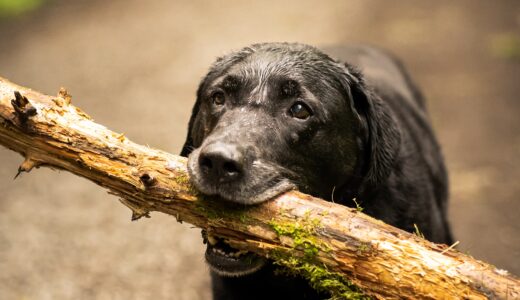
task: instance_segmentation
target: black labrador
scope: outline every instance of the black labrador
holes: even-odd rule
[[[355,198],[366,213],[387,223],[413,233],[415,223],[426,238],[434,242],[451,244],[452,240],[447,218],[447,176],[441,152],[432,130],[423,97],[401,65],[395,58],[380,50],[364,46],[331,48],[325,53],[311,46],[286,43],[266,43],[253,45],[218,59],[200,84],[190,122],[188,136],[181,155],[189,156],[188,167],[192,182],[202,192],[229,201],[249,205],[263,202],[287,190],[294,189],[348,206],[355,206]],[[206,258],[211,270],[214,299],[321,299],[327,296],[316,292],[302,279],[282,276],[271,263],[253,255],[238,252],[212,236],[206,236],[207,244]]]

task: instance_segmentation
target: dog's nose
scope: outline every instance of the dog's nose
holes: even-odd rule
[[[228,182],[236,180],[242,177],[244,160],[241,152],[236,146],[219,142],[208,145],[201,150],[199,157],[199,165],[202,172],[209,179],[215,182]]]

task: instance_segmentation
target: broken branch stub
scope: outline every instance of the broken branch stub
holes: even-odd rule
[[[89,116],[70,103],[70,94],[61,91],[56,97],[43,95],[0,78],[0,144],[25,156],[26,160],[20,167],[20,171],[29,171],[34,167],[42,165],[65,170],[86,178],[106,188],[132,210],[132,219],[147,217],[151,211],[160,211],[204,229],[222,238],[233,247],[253,252],[272,259],[290,271],[308,278],[312,286],[330,293],[334,298],[364,298],[356,286],[366,295],[376,298],[437,299],[518,299],[520,295],[520,281],[514,276],[443,245],[437,245],[381,222],[353,209],[331,203],[294,191],[283,194],[269,202],[249,207],[238,206],[200,195],[190,184],[186,169],[186,159],[131,142],[121,134],[115,133],[92,121]]]

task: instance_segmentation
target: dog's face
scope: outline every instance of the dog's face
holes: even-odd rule
[[[190,132],[192,152],[189,157],[189,171],[194,184],[201,192],[211,195],[217,195],[227,200],[244,204],[260,203],[286,190],[297,188],[302,191],[324,198],[330,198],[333,189],[342,185],[354,168],[357,161],[358,145],[356,127],[357,115],[353,113],[348,99],[349,91],[343,88],[339,77],[343,71],[338,64],[313,48],[300,46],[279,45],[265,48],[248,48],[218,61],[201,84],[198,93],[198,101]]]
[[[261,44],[252,46],[217,60],[199,86],[196,102],[190,122],[188,138],[181,154],[185,156],[189,155],[188,168],[192,182],[203,194],[216,195],[225,200],[242,204],[253,204],[265,201],[285,191],[296,188],[311,195],[329,199],[350,181],[364,159],[360,154],[368,137],[366,114],[359,112],[360,108],[367,106],[367,98],[361,91],[357,77],[349,72],[346,66],[333,60],[313,47],[297,44]],[[212,269],[221,274],[235,276],[252,272],[261,267],[261,260],[241,256],[210,236],[206,258]]]

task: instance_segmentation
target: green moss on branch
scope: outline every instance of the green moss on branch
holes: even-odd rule
[[[327,252],[331,249],[326,244],[317,240],[314,235],[315,231],[321,227],[319,219],[310,217],[308,213],[300,220],[279,221],[271,220],[270,225],[280,238],[290,238],[292,241],[292,248],[303,251],[304,257],[296,257],[290,253],[278,250],[270,252],[270,257],[276,264],[285,267],[280,272],[295,276],[300,276],[306,279],[313,288],[319,292],[331,294],[331,299],[353,299],[358,300],[370,298],[362,293],[360,289],[339,273],[328,270],[324,264],[319,261],[317,257],[320,252]]]

